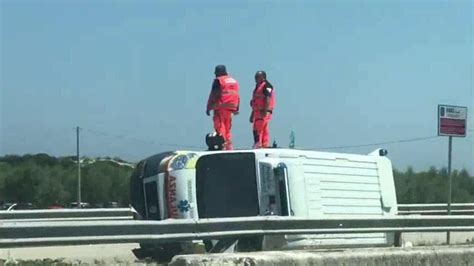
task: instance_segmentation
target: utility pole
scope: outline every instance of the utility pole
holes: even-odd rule
[[[77,146],[77,167],[78,165],[77,172],[78,176],[77,193],[77,208],[81,208],[81,168],[80,155],[80,151],[79,146],[80,148],[79,142],[79,138],[80,126],[76,127]]]

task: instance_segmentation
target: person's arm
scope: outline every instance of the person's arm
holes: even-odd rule
[[[209,115],[210,115],[210,111],[214,109],[214,105],[215,105],[218,99],[220,90],[220,84],[218,80],[216,79],[214,79],[209,97],[206,110],[206,114]]]
[[[268,81],[267,83],[263,91],[263,92],[265,96],[265,108],[263,111],[265,112],[261,115],[265,116],[270,110],[269,111],[271,99],[273,91],[273,87]]]
[[[236,115],[240,114],[239,113],[240,103],[240,96],[239,96],[236,110],[234,113]]]

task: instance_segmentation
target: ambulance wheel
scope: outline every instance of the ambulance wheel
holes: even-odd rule
[[[171,261],[174,256],[179,254],[183,251],[182,250],[181,244],[177,243],[172,243],[168,244],[164,244],[155,246],[153,252],[152,259],[157,261],[160,263],[167,263]]]
[[[213,244],[211,240],[207,239],[205,240],[203,240],[204,245],[205,249],[205,251],[209,253],[212,249],[214,245]]]
[[[150,258],[160,263],[167,263],[171,261],[174,256],[180,254],[182,250],[181,245],[178,243],[165,244],[157,245],[145,243],[140,243],[140,248],[134,249],[132,251],[135,256],[140,260]]]
[[[240,252],[249,252],[260,251],[262,250],[263,236],[250,236],[252,237],[239,238],[237,245],[237,251]]]
[[[403,233],[399,232],[395,232],[394,237],[394,246],[397,247],[402,247],[402,242],[403,242],[401,234]]]
[[[138,260],[142,260],[148,258],[152,256],[152,254],[151,250],[146,249],[142,248],[135,248],[137,249],[133,249],[132,252],[134,255]]]

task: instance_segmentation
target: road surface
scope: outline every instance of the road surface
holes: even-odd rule
[[[91,245],[69,246],[39,247],[17,248],[12,248],[0,249],[0,265],[2,265],[1,261],[37,261],[48,260],[59,261],[76,265],[81,263],[88,264],[99,264],[103,265],[118,264],[151,265],[155,263],[137,261],[131,250],[138,247],[138,244],[108,244],[106,245]],[[446,233],[405,233],[402,237],[405,243],[409,243],[415,245],[435,245],[444,244],[446,237]],[[451,238],[452,243],[463,244],[469,242],[474,244],[474,232],[452,232]]]

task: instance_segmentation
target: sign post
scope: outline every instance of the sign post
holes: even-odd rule
[[[452,137],[465,137],[467,129],[467,107],[454,106],[448,105],[438,105],[438,136],[449,136],[448,147],[448,169],[449,187],[447,205],[447,211],[449,216],[451,213],[452,189],[451,163],[452,161]],[[448,245],[450,243],[450,233],[448,230],[446,240]]]

